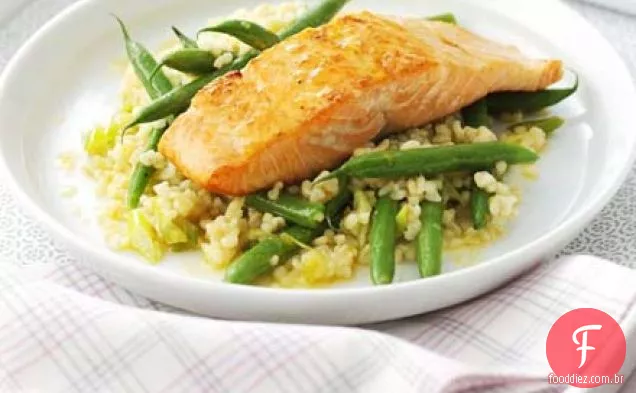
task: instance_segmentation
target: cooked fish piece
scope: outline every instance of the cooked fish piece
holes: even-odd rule
[[[279,181],[290,183],[305,179],[338,165],[355,150],[383,132],[393,132],[424,124],[451,114],[492,92],[501,91],[533,91],[542,89],[562,78],[562,63],[557,60],[535,60],[525,57],[515,48],[490,41],[459,27],[445,23],[411,19],[394,19],[364,12],[340,17],[318,29],[308,29],[265,51],[240,72],[231,73],[211,83],[196,95],[189,110],[177,118],[163,137],[159,150],[190,179],[212,192],[236,196],[251,193],[270,186]]]

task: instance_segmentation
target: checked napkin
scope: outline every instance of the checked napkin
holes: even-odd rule
[[[349,328],[231,322],[158,311],[153,303],[140,299],[87,271],[70,265],[42,273],[2,267],[0,274],[0,392],[374,392],[472,392],[564,392],[568,387],[547,385],[550,369],[545,356],[545,341],[551,325],[565,312],[582,307],[593,307],[605,311],[621,323],[628,337],[635,327],[630,319],[636,298],[636,272],[593,257],[569,257],[539,268],[505,287],[464,305],[419,317],[360,328]],[[156,309],[139,309],[118,304],[114,301]]]

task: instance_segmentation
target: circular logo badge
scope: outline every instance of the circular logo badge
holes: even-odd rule
[[[549,332],[546,344],[546,354],[556,380],[551,382],[568,384],[575,387],[584,388],[591,388],[614,382],[616,376],[625,361],[626,353],[626,341],[624,333],[618,323],[608,314],[600,310],[589,308],[582,308],[568,312],[557,320]]]

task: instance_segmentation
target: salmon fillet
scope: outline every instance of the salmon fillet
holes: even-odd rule
[[[162,138],[159,149],[186,176],[201,186],[215,193],[238,196],[261,190],[281,181],[288,184],[314,176],[322,170],[333,168],[381,132],[392,132],[424,124],[451,114],[492,92],[503,91],[533,91],[543,89],[562,77],[562,63],[557,60],[535,60],[524,57],[516,48],[495,43],[454,25],[417,19],[395,19],[364,12],[340,17],[319,28],[306,30],[265,51],[240,72],[233,72],[212,82],[195,96],[188,111],[177,118]]]

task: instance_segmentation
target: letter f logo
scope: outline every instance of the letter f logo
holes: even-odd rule
[[[587,352],[597,348],[587,345],[588,341],[588,331],[593,330],[601,330],[602,325],[587,325],[581,327],[573,332],[572,339],[575,344],[580,345],[577,349],[577,351],[581,351],[581,362],[578,368],[580,369],[586,363],[587,357]],[[577,337],[579,333],[582,333],[582,339],[580,343]]]
[[[591,308],[580,308],[566,313],[557,320],[549,331],[546,341],[546,356],[555,377],[561,384],[563,380],[571,386],[582,388],[590,388],[603,385],[607,381],[612,381],[615,375],[619,373],[625,360],[626,350],[626,344],[625,335],[619,323],[612,317],[603,311]],[[565,378],[574,376],[575,381],[569,383]]]

